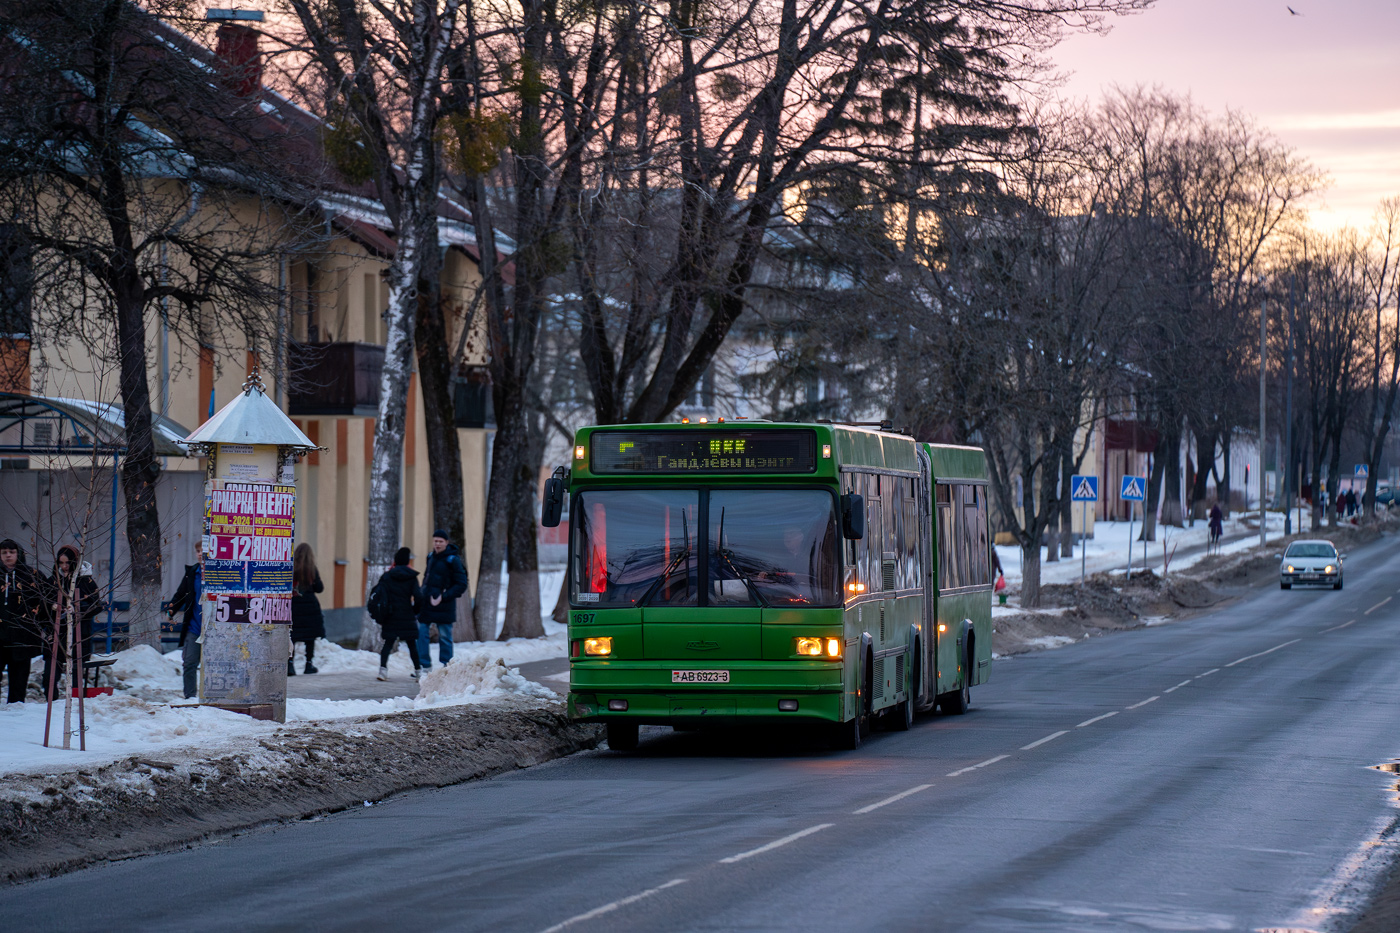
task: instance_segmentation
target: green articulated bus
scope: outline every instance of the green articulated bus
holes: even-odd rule
[[[991,658],[991,561],[985,454],[978,448],[923,444],[889,431],[830,423],[802,424],[744,421],[584,427],[577,433],[571,469],[559,468],[546,485],[543,524],[558,525],[567,502],[570,525],[568,558],[570,674],[569,716],[605,724],[612,749],[634,749],[642,723],[685,729],[714,724],[810,722],[824,725],[840,747],[855,748],[877,717],[896,729],[908,729],[917,710],[967,711],[970,687],[987,681]]]

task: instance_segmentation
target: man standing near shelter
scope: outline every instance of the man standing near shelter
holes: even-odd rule
[[[439,663],[446,667],[453,655],[453,624],[456,618],[456,600],[466,595],[468,587],[468,578],[458,547],[449,541],[447,530],[438,529],[433,532],[432,550],[427,557],[422,582],[423,599],[419,609],[418,622],[418,657],[424,673],[432,669],[429,654],[431,624],[438,627]]]

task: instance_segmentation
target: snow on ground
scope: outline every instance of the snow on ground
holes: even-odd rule
[[[1046,562],[1042,547],[1041,584],[1069,583],[1077,581],[1081,572],[1081,547],[1087,545],[1085,573],[1090,574],[1114,570],[1125,571],[1128,565],[1129,523],[1100,521],[1094,523],[1094,537],[1076,545],[1074,558],[1063,558],[1057,562]],[[1165,544],[1169,571],[1185,570],[1206,557],[1205,547],[1209,536],[1208,521],[1196,521],[1195,527],[1179,528],[1157,525],[1157,540],[1146,544],[1146,565],[1156,573],[1162,574]],[[1224,543],[1220,550],[1223,555],[1247,550],[1258,545],[1257,512],[1246,514],[1250,521],[1247,525],[1239,515],[1224,522]],[[999,545],[996,549],[1010,590],[1018,589],[1021,578],[1021,556],[1019,547]],[[1133,539],[1132,567],[1144,567],[1144,544],[1136,540],[1141,531],[1141,521],[1130,524]],[[1283,514],[1267,512],[1268,538],[1279,538],[1283,532]],[[1200,548],[1196,553],[1182,553],[1192,548]]]
[[[115,694],[85,700],[87,752],[77,752],[78,735],[72,735],[72,750],[62,750],[63,703],[55,703],[49,749],[42,746],[45,704],[33,702],[0,707],[0,774],[76,765],[98,765],[129,756],[159,757],[164,751],[195,746],[205,757],[243,749],[252,738],[273,735],[284,726],[213,708],[183,705],[181,652],[176,650],[164,655],[146,645],[115,654],[116,663],[105,670],[102,683],[114,688]],[[289,699],[288,724],[497,701],[510,698],[553,699],[556,693],[523,677],[514,666],[532,661],[566,656],[567,627],[549,620],[563,575],[562,568],[540,572],[541,604],[546,637],[538,639],[515,638],[504,642],[455,642],[453,662],[426,675],[420,685],[407,679],[412,667],[406,646],[399,644],[389,663],[390,678],[416,694],[381,700],[358,699],[338,700]],[[316,643],[315,664],[324,673],[363,673],[368,683],[378,674],[378,653],[343,648],[323,639]],[[74,703],[72,724],[77,728],[77,707]]]

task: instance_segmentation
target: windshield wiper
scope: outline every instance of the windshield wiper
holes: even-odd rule
[[[670,561],[637,602],[638,607],[647,606],[649,601],[662,585],[683,561],[689,556],[691,550],[688,545],[678,551],[674,558]]]
[[[734,577],[744,583],[752,599],[762,608],[769,608],[769,603],[750,578],[738,569],[732,557],[732,551],[718,547],[715,552],[724,562]]]

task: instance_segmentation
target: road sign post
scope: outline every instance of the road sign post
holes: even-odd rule
[[[1133,502],[1145,502],[1146,477],[1130,476],[1123,476],[1120,490],[1120,498],[1129,502],[1129,510],[1130,520],[1128,540],[1128,555],[1127,578],[1131,579],[1133,516]]]
[[[1082,533],[1087,534],[1087,503],[1098,500],[1098,476],[1074,475],[1071,478],[1071,500],[1081,502],[1081,521]],[[1083,537],[1081,540],[1081,585],[1085,582],[1086,554],[1087,546]]]

